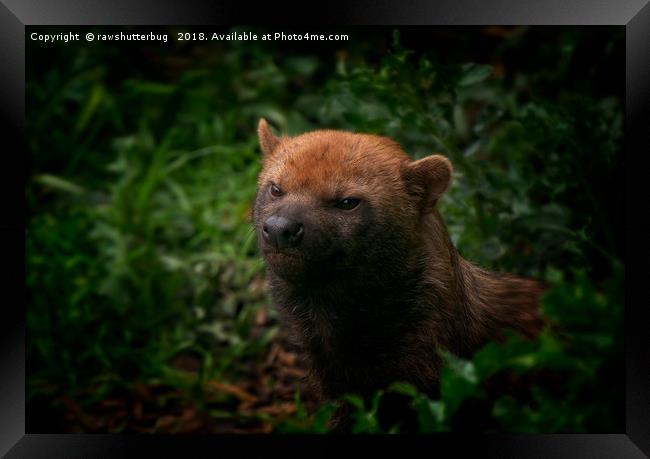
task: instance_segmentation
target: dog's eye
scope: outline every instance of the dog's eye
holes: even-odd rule
[[[282,195],[282,192],[279,187],[274,184],[271,184],[270,189],[271,196],[278,197]]]
[[[359,199],[353,198],[346,198],[337,203],[336,206],[337,208],[345,210],[349,210],[353,209],[359,205],[360,201]]]

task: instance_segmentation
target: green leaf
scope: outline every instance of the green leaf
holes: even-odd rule
[[[423,397],[413,402],[413,406],[418,414],[419,428],[420,432],[425,433],[437,432],[445,430],[444,424],[445,416],[445,404],[440,401],[433,401],[425,397]]]
[[[95,113],[98,107],[104,98],[105,96],[105,92],[104,88],[100,83],[93,86],[92,91],[85,104],[79,117],[75,127],[75,134],[78,135],[84,130]]]
[[[408,383],[402,382],[395,382],[389,386],[389,391],[397,392],[398,393],[412,397],[417,397],[418,393],[417,389],[412,385]]]
[[[47,174],[43,174],[35,177],[36,181],[51,188],[62,191],[77,195],[84,193],[84,188],[68,180],[52,175]]]
[[[482,81],[486,79],[491,75],[492,71],[492,67],[488,65],[467,64],[463,67],[463,71],[459,80],[458,85],[462,87],[473,85]]]
[[[454,413],[466,399],[480,394],[478,387],[479,382],[474,364],[470,361],[459,358],[449,353],[442,352],[447,364],[442,370],[440,381],[441,395],[446,407],[448,415]]]

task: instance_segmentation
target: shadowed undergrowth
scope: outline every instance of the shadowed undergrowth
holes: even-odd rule
[[[254,127],[262,115],[288,135],[325,127],[383,134],[396,139],[415,158],[438,152],[450,157],[456,169],[453,186],[440,204],[454,242],[464,257],[486,268],[542,278],[552,285],[543,305],[553,324],[537,341],[525,341],[513,336],[504,345],[490,344],[468,362],[448,354],[439,398],[432,400],[399,382],[386,391],[409,397],[419,431],[610,432],[622,430],[623,334],[622,185],[622,80],[603,76],[620,60],[624,34],[618,29],[472,28],[389,31],[355,30],[351,42],[309,46],[251,43],[233,45],[173,43],[163,50],[148,45],[81,43],[57,49],[29,49],[27,102],[30,176],[26,196],[29,212],[27,232],[28,432],[325,432],[333,404],[320,405],[304,381],[305,369],[285,343],[269,301],[263,269],[249,219],[260,161]],[[397,432],[400,427],[380,425],[377,414],[386,393],[381,392],[370,402],[349,394],[357,432]]]

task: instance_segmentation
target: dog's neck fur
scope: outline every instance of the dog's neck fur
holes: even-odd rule
[[[513,329],[528,337],[534,337],[540,331],[544,324],[540,314],[540,300],[545,288],[540,282],[510,274],[494,273],[484,270],[462,258],[452,243],[440,214],[435,209],[424,222],[425,228],[423,234],[435,236],[427,238],[426,250],[429,257],[427,279],[432,285],[434,290],[441,292],[438,296],[443,300],[440,307],[447,310],[445,314],[450,317],[455,317],[454,324],[456,339],[446,343],[449,350],[462,355],[469,354],[489,341],[503,337],[504,329]]]

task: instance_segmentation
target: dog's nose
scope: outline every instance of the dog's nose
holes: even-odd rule
[[[279,249],[297,246],[301,241],[304,231],[303,225],[300,223],[281,216],[270,216],[265,222],[263,226],[263,236],[266,241],[274,247]]]

